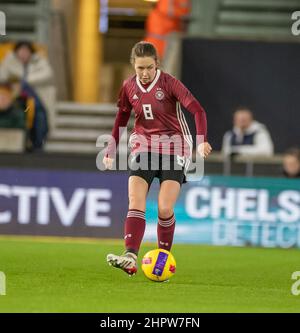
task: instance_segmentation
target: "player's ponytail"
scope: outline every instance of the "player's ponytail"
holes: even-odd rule
[[[142,41],[137,43],[136,43],[132,49],[130,59],[130,63],[133,65],[135,62],[135,58],[138,57],[151,57],[156,61],[154,62],[158,63],[158,58],[157,51],[153,44],[148,42]]]

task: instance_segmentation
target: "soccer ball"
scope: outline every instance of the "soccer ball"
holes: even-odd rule
[[[176,262],[173,256],[169,251],[162,249],[156,249],[150,251],[145,254],[142,260],[142,269],[146,277],[152,281],[161,282],[165,281],[171,278],[175,274],[176,268]]]

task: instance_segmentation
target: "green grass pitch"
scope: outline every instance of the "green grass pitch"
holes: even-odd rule
[[[121,312],[169,313],[176,312],[186,313],[193,312],[300,312],[300,296],[291,295],[291,287],[294,282],[291,278],[292,272],[300,270],[299,250],[223,247],[175,244],[172,250],[177,262],[177,273],[168,283],[151,282],[145,278],[140,268],[136,276],[130,277],[120,270],[108,266],[105,259],[108,252],[122,252],[122,241],[94,240],[90,241],[69,239],[23,238],[2,236],[0,240],[0,270],[6,274],[6,296],[0,296],[0,312],[100,312],[104,313]],[[147,244],[142,247],[140,254],[154,248],[155,244]]]

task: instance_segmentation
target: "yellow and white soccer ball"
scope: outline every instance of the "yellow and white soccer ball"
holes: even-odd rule
[[[152,281],[161,282],[168,280],[175,274],[176,268],[176,262],[173,256],[169,251],[162,249],[157,249],[149,251],[145,254],[142,260],[142,269],[146,277]]]

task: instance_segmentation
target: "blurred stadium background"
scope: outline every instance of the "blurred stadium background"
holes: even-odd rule
[[[210,249],[197,244],[238,246],[237,251],[243,251],[243,247],[256,247],[253,257],[232,250],[224,262],[229,265],[236,260],[249,260],[249,265],[236,266],[251,275],[255,269],[255,255],[269,263],[267,275],[280,263],[285,275],[279,279],[266,282],[264,294],[253,297],[253,303],[231,308],[226,302],[215,307],[207,303],[197,308],[197,300],[186,310],[197,311],[256,311],[298,311],[290,293],[291,275],[297,268],[294,249],[283,249],[300,247],[300,179],[284,177],[282,166],[284,153],[289,147],[300,147],[299,114],[300,54],[300,24],[291,15],[300,10],[300,0],[190,0],[190,13],[181,17],[181,28],[156,37],[164,42],[165,49],[161,62],[162,68],[182,80],[203,105],[208,117],[209,140],[215,150],[205,163],[205,177],[190,182],[184,186],[176,208],[177,226],[174,249],[176,254],[193,252],[194,260],[205,260],[205,265],[199,265],[203,277],[211,268],[209,262],[217,263],[210,257],[197,258],[197,254]],[[55,95],[48,113],[49,131],[43,150],[26,152],[23,130],[0,128],[0,230],[3,258],[0,253],[0,271],[12,274],[22,266],[23,259],[13,267],[12,263],[24,251],[32,256],[37,245],[30,246],[21,236],[32,236],[32,242],[38,236],[52,236],[121,239],[123,235],[123,219],[127,211],[127,172],[123,170],[107,172],[98,171],[96,164],[100,148],[96,146],[97,138],[103,134],[110,134],[115,118],[118,91],[124,79],[133,72],[128,59],[132,46],[147,36],[151,14],[157,4],[153,1],[129,0],[1,0],[0,9],[6,15],[6,34],[0,35],[0,64],[12,49],[15,42],[22,40],[32,41],[42,55],[48,57],[54,73]],[[223,134],[232,127],[232,116],[234,108],[244,104],[254,111],[255,118],[269,129],[275,148],[273,156],[234,156],[226,159],[221,152]],[[155,241],[157,217],[156,196],[158,184],[154,183],[149,195],[147,206],[147,226],[145,241]],[[91,308],[43,306],[40,311],[109,311],[109,304],[101,308],[92,302]],[[274,298],[259,308],[260,297],[276,291],[287,303],[277,304]],[[8,307],[1,303],[1,310],[22,311],[22,307],[11,301]],[[265,278],[261,275],[256,275],[248,281],[248,287]],[[129,306],[128,311],[149,311],[146,304],[140,308]],[[194,133],[193,119],[187,113],[188,123]],[[127,311],[119,304],[111,307],[116,311]],[[234,288],[223,296],[230,302],[229,294],[237,292]],[[27,311],[39,311],[38,305],[32,305]],[[226,248],[219,251],[211,247],[217,258]],[[119,149],[121,157],[126,151],[124,143]],[[97,241],[102,251],[108,243]],[[174,306],[173,311],[185,311],[184,307]],[[75,241],[71,248],[80,256]],[[181,244],[193,243],[186,251]],[[181,263],[195,266],[194,262],[186,263],[183,257]],[[11,247],[12,257],[4,250]],[[278,248],[276,253],[264,248]],[[226,268],[218,267],[220,275]],[[104,257],[98,260],[104,266]],[[86,251],[87,256],[97,253]],[[201,298],[207,296],[202,289]],[[20,253],[15,252],[20,243]],[[62,251],[69,251],[62,244]],[[169,6],[177,2],[167,1]],[[160,305],[156,311],[164,311]],[[48,260],[46,255],[39,260]],[[228,273],[228,282],[233,277]],[[19,281],[15,288],[21,288]]]

